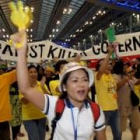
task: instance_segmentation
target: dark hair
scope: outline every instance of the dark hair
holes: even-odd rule
[[[140,77],[140,64],[138,66],[137,64],[136,74],[135,72],[135,76],[138,80]]]
[[[120,75],[123,75],[124,71],[124,64],[123,60],[119,59],[121,60],[118,60],[115,64],[113,68],[113,73]]]
[[[61,65],[69,63],[65,60],[59,60],[54,66],[56,72],[60,72],[60,69]]]
[[[28,66],[28,70],[32,69],[30,68],[35,68],[37,72],[37,67],[34,65],[32,64]]]
[[[74,71],[72,71],[66,74],[65,75],[63,79],[61,87],[62,91],[62,94],[60,95],[60,99],[63,99],[67,97],[67,92],[63,90],[63,84],[67,85],[66,84],[66,83],[71,73],[72,72]],[[88,73],[85,69],[81,69],[84,70],[89,80],[89,76]],[[76,70],[75,69],[75,71],[76,71]]]

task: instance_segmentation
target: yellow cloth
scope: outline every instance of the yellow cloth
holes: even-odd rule
[[[134,88],[134,90],[139,99],[140,99],[140,83],[139,85],[135,85]],[[140,107],[140,104],[139,105]]]
[[[44,87],[47,92],[47,93],[44,94],[49,94],[50,95],[50,92],[47,85],[46,84],[44,84]],[[40,85],[40,86],[42,86]],[[40,83],[41,84],[41,83]]]
[[[52,95],[56,96],[60,96],[62,94],[58,91],[57,90],[57,89],[59,85],[59,80],[52,80],[54,81],[50,81],[49,85],[50,89]]]
[[[8,121],[12,119],[11,108],[9,95],[10,95],[9,91],[11,84],[15,82],[16,80],[16,72],[14,69],[13,71],[0,75],[0,122]]]
[[[46,116],[37,108],[31,103],[30,102],[26,104],[22,103],[22,120],[25,120],[23,121],[27,120],[31,120],[45,118]],[[43,94],[44,94],[44,93],[41,87],[41,83],[39,82],[37,82],[37,84],[34,88],[39,91]],[[20,92],[19,97],[21,99],[24,97]]]
[[[118,109],[117,100],[114,96],[116,93],[117,95],[117,86],[115,80],[114,80],[112,75],[111,74],[107,75],[108,74],[103,74],[100,80],[98,80],[96,79],[97,75],[97,72],[95,75],[95,85],[97,96],[98,103],[104,111],[107,111],[114,110]]]

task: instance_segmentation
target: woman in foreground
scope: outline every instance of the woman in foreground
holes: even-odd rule
[[[100,115],[98,119],[95,124],[93,117],[91,109],[87,100],[87,96],[88,94],[89,88],[92,84],[94,79],[92,71],[85,67],[80,66],[79,63],[71,62],[64,66],[61,77],[60,78],[60,83],[59,88],[62,93],[62,97],[60,98],[63,98],[65,103],[65,107],[62,115],[56,126],[52,140],[90,140],[95,131],[97,140],[106,140],[105,131],[105,121],[104,116],[102,110],[100,110]],[[23,42],[23,44],[22,48],[17,49],[18,54],[17,63],[17,75],[19,87],[21,91],[22,94],[32,103],[46,114],[47,114],[49,119],[52,120],[55,116],[55,109],[56,103],[58,99],[57,97],[46,95],[40,94],[39,91],[38,91],[31,87],[29,80],[28,72],[27,67],[27,57],[26,59],[27,51],[27,35],[25,31],[22,31],[17,33],[12,36],[12,40],[14,41],[14,44]]]

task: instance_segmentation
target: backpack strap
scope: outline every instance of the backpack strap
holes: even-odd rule
[[[100,114],[100,110],[99,105],[91,101],[89,101],[89,103],[91,107],[92,113],[95,121],[95,125],[96,123],[99,118]]]
[[[54,133],[56,126],[57,123],[61,117],[63,113],[65,106],[64,100],[62,99],[58,99],[56,103],[55,112],[56,113],[54,119],[52,121],[52,131],[50,140],[53,140]]]

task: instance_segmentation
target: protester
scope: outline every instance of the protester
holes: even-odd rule
[[[116,81],[118,86],[117,85],[118,93],[118,103],[120,115],[120,122],[121,132],[124,132],[126,130],[127,124],[127,120],[129,120],[131,125],[130,124],[130,129],[132,133],[133,140],[137,140],[138,130],[140,127],[140,116],[138,108],[138,106],[133,106],[131,102],[131,92],[132,88],[134,91],[135,84],[137,81],[134,76],[135,72],[135,70],[131,67],[127,68],[127,66],[125,66],[122,60],[118,60],[120,61],[117,61],[114,67],[114,73],[113,75]]]
[[[120,122],[119,115],[117,100],[117,85],[111,73],[112,71],[112,60],[110,60],[110,58],[113,52],[114,51],[113,46],[109,46],[108,49],[108,53],[105,59],[102,60],[98,63],[97,68],[98,66],[97,72],[95,76],[95,86],[96,90],[97,98],[99,104],[103,110],[105,115],[106,123],[106,125],[110,125],[113,135],[113,140],[121,140]]]
[[[102,110],[100,110],[100,115],[95,125],[94,123],[92,114],[91,109],[88,102],[86,102],[88,91],[93,82],[93,73],[88,68],[80,66],[78,63],[73,63],[71,62],[64,66],[60,80],[59,88],[65,101],[65,108],[61,118],[58,122],[55,130],[53,140],[69,140],[73,139],[77,140],[90,140],[93,133],[96,131],[96,136],[98,140],[106,140],[105,132],[104,117]],[[31,87],[29,80],[28,74],[26,57],[27,51],[27,36],[24,30],[20,32],[16,33],[12,38],[14,42],[15,43],[22,42],[23,46],[19,49],[17,49],[18,54],[17,63],[17,75],[18,79],[19,87],[23,95],[31,102],[40,109],[44,111],[44,112],[48,114],[49,119],[53,119],[55,116],[55,106],[58,98],[53,96],[45,95],[40,94],[40,92]]]
[[[12,109],[12,120],[10,122],[11,127],[12,135],[13,140],[17,140],[17,137],[20,136],[24,136],[24,134],[20,132],[20,130],[22,122],[22,107],[21,102],[19,98],[19,91],[17,81],[13,83],[10,88],[10,101]]]
[[[23,123],[28,135],[28,139],[31,140],[45,140],[46,132],[46,116],[37,108],[25,97],[21,94],[20,93],[20,98],[22,102],[22,117]],[[43,91],[41,82],[37,81],[37,75],[38,77],[37,68],[33,65],[29,65],[28,68],[29,80],[32,87],[33,88],[40,92],[40,94],[44,94],[44,89]],[[34,95],[35,97],[35,92]]]
[[[11,84],[15,82],[16,80],[16,74],[15,70],[12,70],[12,71],[5,73],[4,72],[1,76],[0,74],[0,82],[1,80],[0,85],[0,140],[10,140],[10,133],[9,122],[12,118],[11,108],[10,101],[10,95],[9,97],[10,93],[9,92]]]

